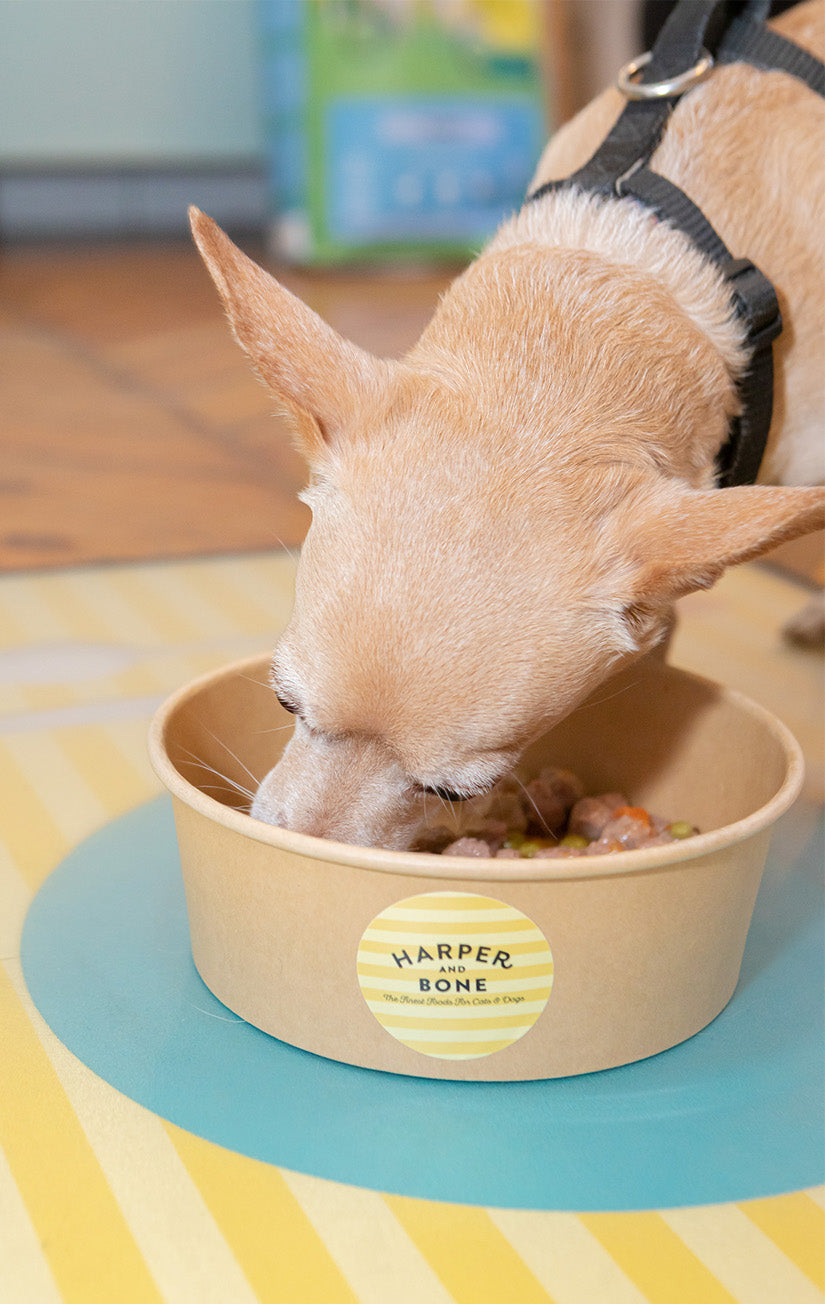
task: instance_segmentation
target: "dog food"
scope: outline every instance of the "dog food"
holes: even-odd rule
[[[419,850],[436,851],[443,855],[508,859],[546,857],[576,858],[666,844],[696,835],[699,830],[685,820],[670,821],[629,802],[625,794],[615,791],[587,796],[579,779],[571,771],[549,766],[527,785],[512,777],[504,780],[492,793],[487,812],[458,839],[446,829],[432,829],[418,845]]]

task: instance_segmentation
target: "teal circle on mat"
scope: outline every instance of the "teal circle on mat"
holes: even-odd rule
[[[76,849],[47,880],[32,904],[23,933],[23,968],[33,1000],[52,1029],[75,1055],[121,1092],[183,1128],[233,1150],[292,1169],[354,1185],[435,1200],[501,1207],[587,1211],[651,1208],[733,1201],[799,1189],[822,1182],[823,1088],[825,1081],[822,982],[822,824],[813,824],[809,806],[790,811],[777,830],[734,999],[713,1024],[689,1041],[651,1059],[617,1069],[566,1079],[524,1083],[457,1083],[404,1077],[339,1064],[290,1047],[240,1020],[208,992],[192,963],[171,805],[165,796],[113,822]]]

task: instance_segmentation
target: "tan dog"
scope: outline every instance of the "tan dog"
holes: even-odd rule
[[[452,285],[417,345],[401,362],[380,361],[347,342],[232,245],[209,219],[193,211],[194,236],[222,296],[236,335],[261,378],[292,417],[311,472],[306,498],[314,514],[298,569],[294,615],[274,655],[272,687],[296,717],[295,732],[280,763],[262,781],[251,813],[267,822],[363,845],[407,846],[424,815],[425,788],[477,795],[513,767],[526,743],[568,713],[613,672],[655,647],[665,636],[674,599],[715,582],[725,568],[825,523],[825,489],[796,487],[824,481],[821,214],[825,211],[821,150],[825,132],[825,102],[788,75],[724,66],[677,106],[652,166],[690,194],[733,252],[752,258],[776,286],[786,327],[776,346],[776,403],[769,444],[757,487],[713,489],[714,459],[736,405],[735,380],[743,364],[741,335],[720,277],[683,235],[629,201],[551,194],[507,221],[484,252]],[[604,94],[555,136],[540,163],[535,183],[568,174],[587,159],[622,107],[618,91]],[[822,57],[825,5],[819,0],[786,13],[774,26]]]

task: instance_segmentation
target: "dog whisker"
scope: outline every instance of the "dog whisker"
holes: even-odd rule
[[[212,731],[207,729],[207,731],[210,735],[241,767],[249,776],[257,788],[261,782],[232,750],[229,746],[215,735]]]
[[[238,677],[252,684],[266,689],[270,693],[272,692],[270,684],[266,681],[259,680],[245,674]]]
[[[181,749],[190,758],[187,763],[214,775],[240,794],[251,800],[254,798],[254,793],[230,777],[204,761],[193,752],[186,748]]]
[[[635,687],[640,681],[636,680],[611,693],[606,696],[593,701],[589,701],[581,704],[570,714],[575,714],[580,711],[601,705],[626,692]]]
[[[549,827],[543,817],[535,801],[532,797],[523,781],[514,772],[513,777],[520,787],[536,813],[537,821],[549,837],[557,837]]]

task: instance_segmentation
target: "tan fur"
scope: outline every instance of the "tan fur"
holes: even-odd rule
[[[822,481],[823,273],[816,214],[825,209],[819,154],[825,137],[825,103],[780,75],[722,68],[676,109],[654,164],[698,201],[731,248],[761,265],[777,286],[787,327],[777,351],[778,402],[763,479],[787,486],[713,490],[713,462],[737,403],[735,381],[743,365],[742,340],[717,274],[682,236],[632,204],[562,194],[529,206],[501,228],[486,250],[451,286],[417,345],[399,362],[378,361],[343,340],[245,256],[203,214],[193,213],[194,236],[222,294],[235,333],[260,375],[292,416],[312,473],[306,496],[314,515],[299,564],[294,615],[273,659],[273,685],[300,711],[294,738],[259,790],[252,813],[269,822],[357,843],[407,846],[426,808],[422,785],[479,793],[513,765],[527,741],[568,713],[614,670],[656,647],[666,633],[672,601],[717,579],[724,568],[825,523],[825,490],[797,486]],[[618,109],[610,91],[551,141],[536,178],[564,175],[590,155]],[[812,0],[775,24],[821,54],[825,0]],[[742,105],[756,125],[743,127]]]

